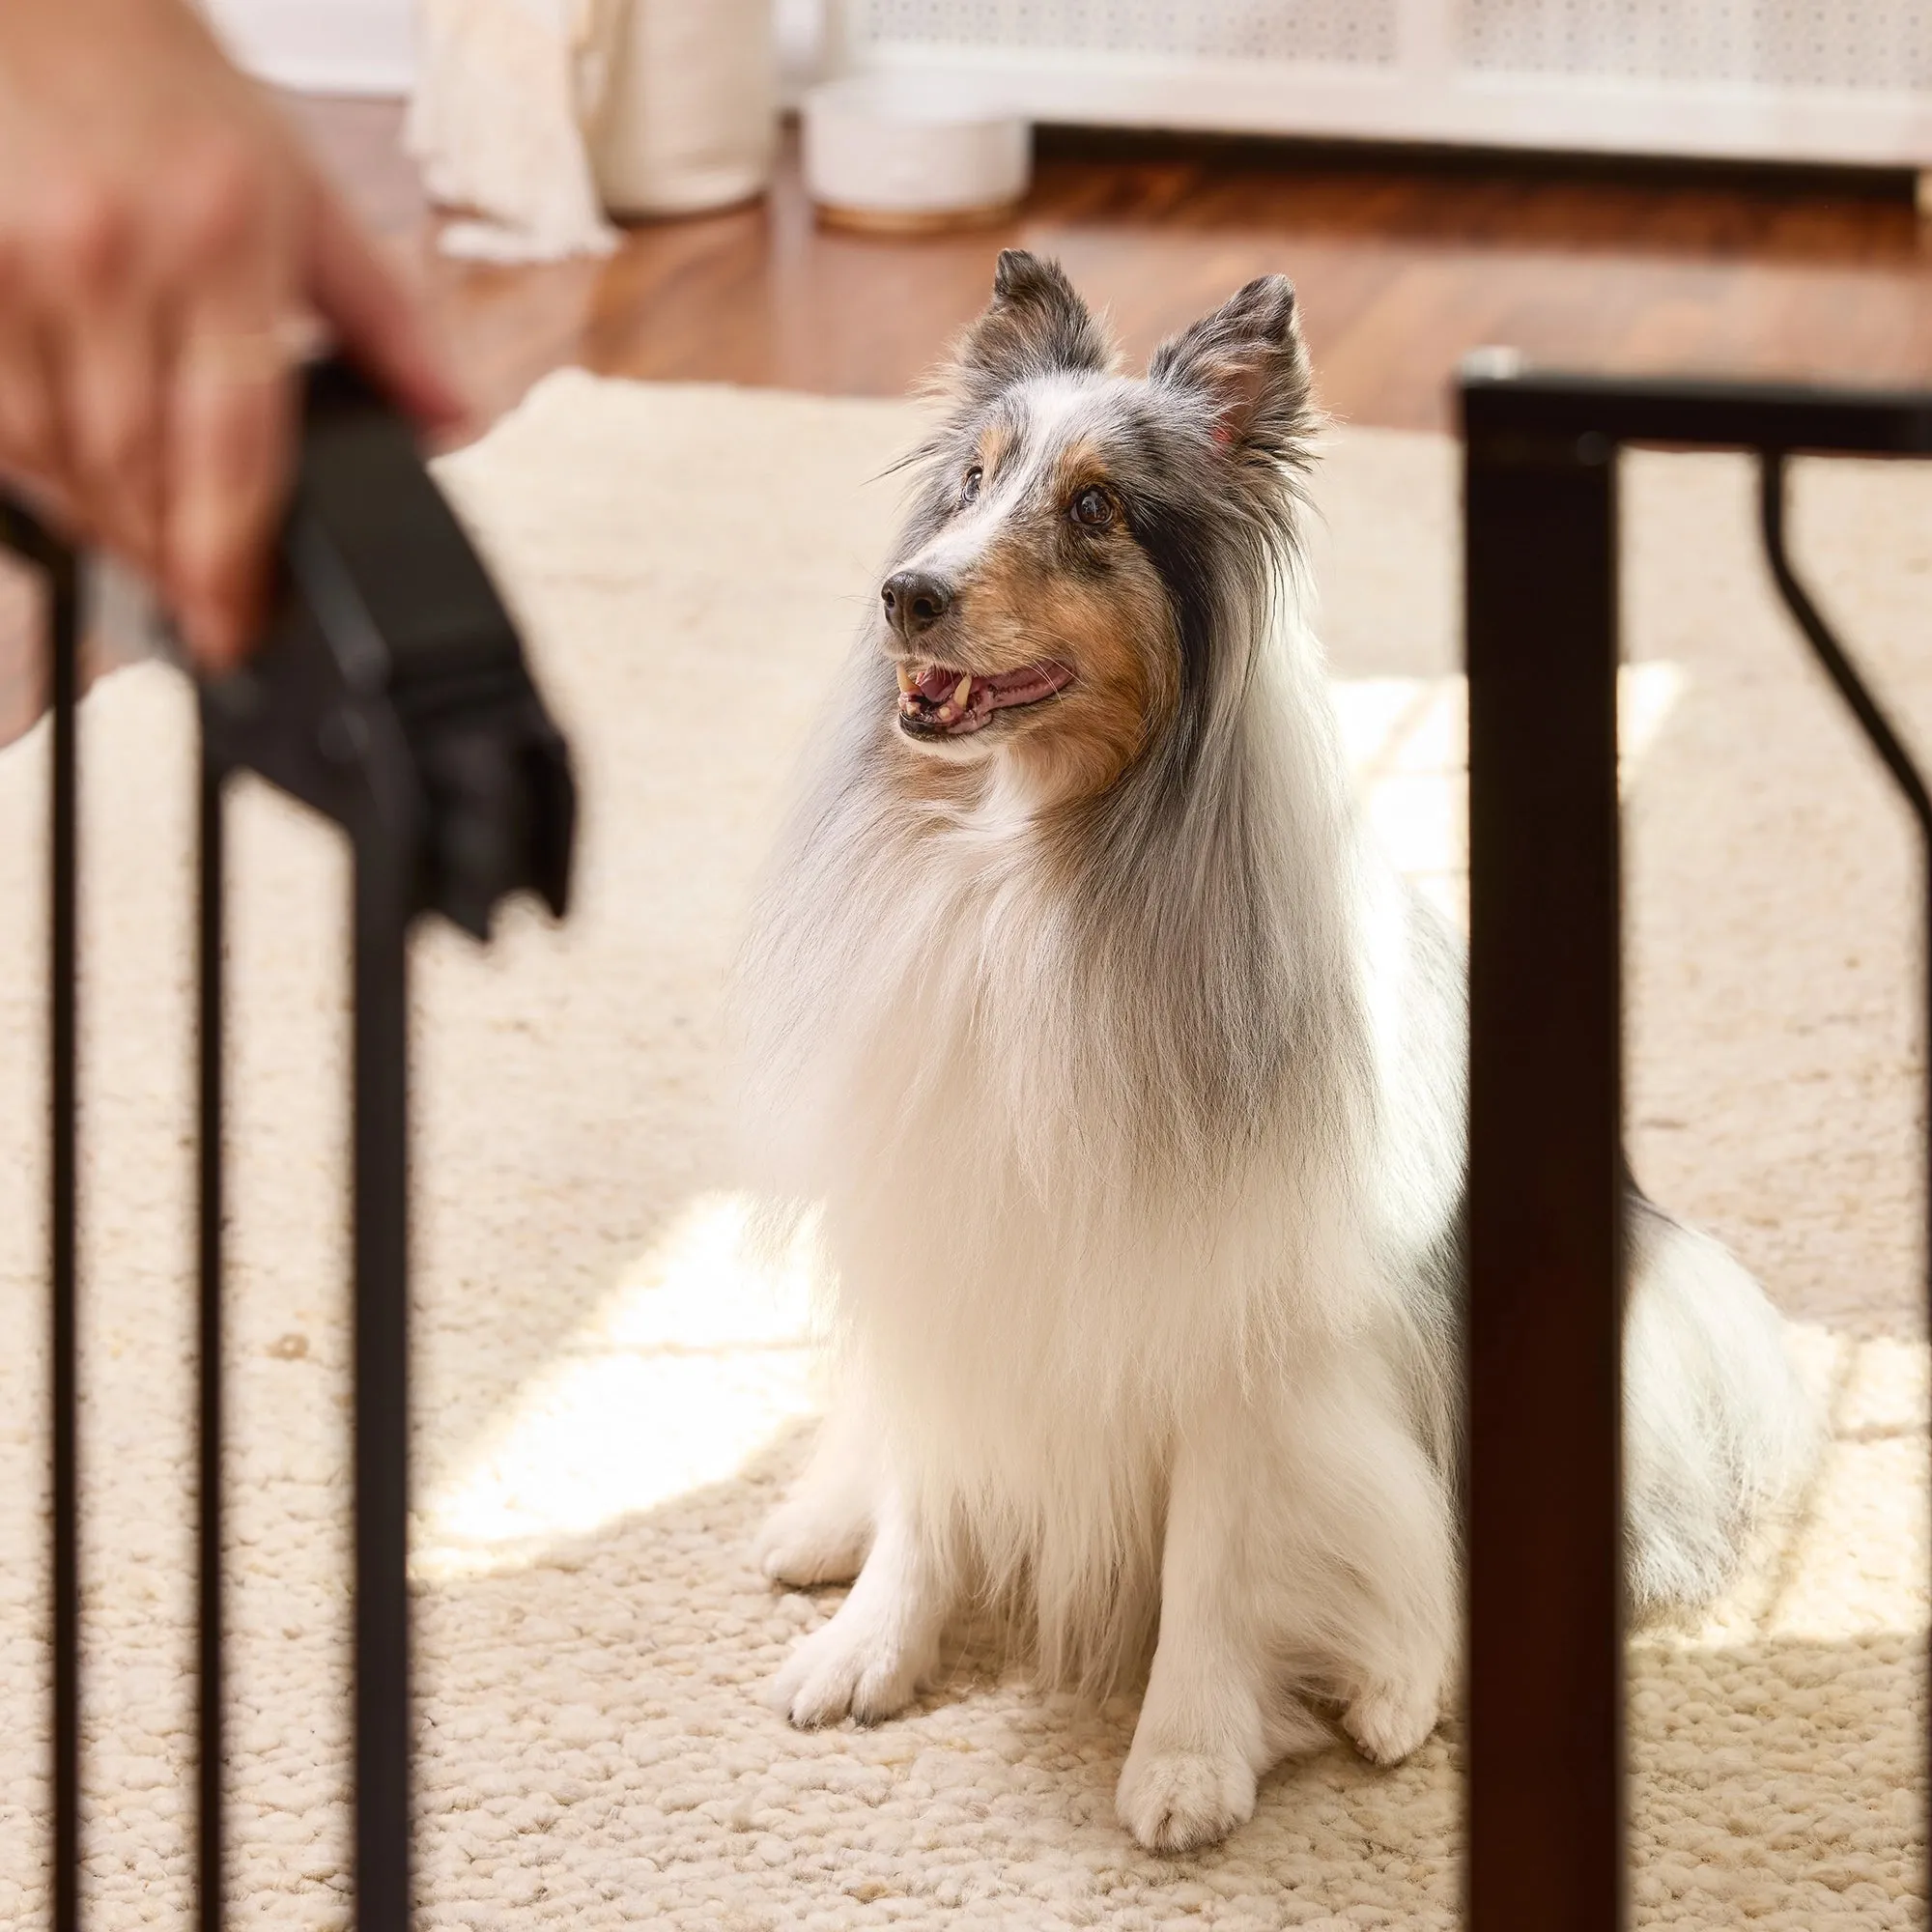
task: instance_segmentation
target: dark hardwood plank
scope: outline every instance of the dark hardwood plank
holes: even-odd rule
[[[768,201],[698,218],[635,226],[611,260],[508,270],[451,263],[433,250],[434,222],[400,144],[396,102],[292,99],[288,105],[363,212],[424,282],[459,366],[486,415],[502,410],[544,371],[567,362],[637,377],[724,381],[866,396],[902,393],[983,302],[996,249],[1014,243],[1059,255],[1090,298],[1107,308],[1134,358],[1258,273],[1279,270],[1295,279],[1325,401],[1346,419],[1401,426],[1446,428],[1449,374],[1468,348],[1505,341],[1551,363],[1609,370],[1680,369],[1932,384],[1932,233],[1916,215],[1902,181],[1678,171],[1473,157],[1046,135],[1030,203],[1002,228],[915,241],[864,238],[814,226],[791,145]]]

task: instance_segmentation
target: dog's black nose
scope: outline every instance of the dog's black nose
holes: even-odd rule
[[[887,620],[903,638],[910,639],[929,629],[945,614],[952,600],[952,589],[937,578],[925,573],[904,570],[886,580],[881,594]]]

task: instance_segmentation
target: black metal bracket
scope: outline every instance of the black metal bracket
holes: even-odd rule
[[[400,1932],[411,1922],[411,1768],[412,1742],[407,1583],[408,1373],[408,937],[412,922],[427,911],[486,938],[496,906],[509,894],[533,891],[560,917],[566,909],[576,804],[567,748],[532,684],[514,624],[405,428],[349,367],[327,362],[307,372],[298,469],[280,543],[281,580],[273,613],[245,669],[200,686],[200,1760],[197,1854],[202,1932],[217,1932],[224,1920],[222,1463],[222,805],[227,781],[252,770],[339,824],[354,851],[355,1906],[360,1932]],[[0,500],[0,541],[48,573],[53,682],[52,956],[50,961],[55,1932],[77,1932],[80,1833],[76,1393],[76,832],[78,560],[23,506]]]
[[[1906,748],[1792,568],[1784,534],[1785,463],[1791,454],[1932,457],[1932,395],[1666,380],[1634,381],[1530,372],[1490,355],[1464,372],[1460,392],[1465,461],[1465,642],[1469,688],[1470,975],[1469,1613],[1468,1924],[1478,1932],[1615,1932],[1625,1923],[1624,1642],[1621,1568],[1622,1040],[1616,714],[1618,642],[1616,452],[1632,442],[1756,451],[1765,555],[1783,602],[1913,810],[1926,843],[1926,1037],[1932,1042],[1932,799]],[[1932,1168],[1928,1168],[1926,1256],[1932,1282]]]

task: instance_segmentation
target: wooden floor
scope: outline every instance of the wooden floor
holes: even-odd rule
[[[1600,369],[1674,368],[1932,385],[1932,228],[1916,217],[1905,184],[1676,174],[1217,144],[1045,137],[1032,200],[1010,224],[969,236],[915,241],[857,238],[814,226],[791,145],[769,201],[712,216],[638,226],[611,259],[509,270],[455,264],[439,256],[391,102],[294,99],[289,105],[366,214],[426,282],[462,373],[486,415],[510,405],[538,375],[561,363],[647,378],[718,380],[845,394],[900,394],[984,299],[996,249],[1017,243],[1058,256],[1137,356],[1259,272],[1280,270],[1295,280],[1325,402],[1346,419],[1397,426],[1445,427],[1450,373],[1470,347],[1506,342],[1546,362]]]

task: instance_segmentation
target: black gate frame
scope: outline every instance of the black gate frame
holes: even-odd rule
[[[1912,809],[1924,840],[1927,1061],[1932,1064],[1932,798],[1905,748],[1791,566],[1784,538],[1786,461],[1791,454],[1932,457],[1932,395],[1787,385],[1605,379],[1534,372],[1492,351],[1467,364],[1459,386],[1464,451],[1465,641],[1469,710],[1470,976],[1469,1620],[1468,1923],[1474,1932],[1616,1932],[1626,1921],[1621,1447],[1622,1039],[1616,690],[1618,653],[1617,451],[1632,443],[1751,451],[1759,458],[1762,541],[1779,595]],[[1927,1178],[1927,1258],[1932,1268],[1932,1175]]]
[[[1617,1932],[1625,1920],[1621,1435],[1621,922],[1615,696],[1618,653],[1616,454],[1628,442],[1754,450],[1760,459],[1762,529],[1773,578],[1802,630],[1914,810],[1926,845],[1926,1034],[1932,1047],[1932,797],[1891,726],[1789,564],[1784,540],[1785,460],[1791,454],[1932,456],[1932,395],[1650,380],[1648,383],[1471,367],[1460,385],[1465,449],[1465,653],[1470,683],[1469,1914],[1471,1932]],[[341,365],[310,371],[299,473],[283,538],[287,595],[249,669],[201,688],[199,1925],[219,1932],[222,1922],[222,801],[227,779],[252,769],[317,809],[349,833],[354,853],[355,1920],[361,1932],[405,1932],[410,1923],[412,1721],[406,1573],[408,1290],[407,939],[414,918],[434,910],[486,937],[506,894],[534,889],[559,917],[565,909],[576,804],[567,750],[531,684],[515,629],[405,431]],[[49,1037],[54,1929],[79,1932],[76,766],[81,571],[71,551],[22,506],[0,498],[0,543],[43,570],[50,612],[52,726]]]
[[[200,1932],[220,1932],[224,1921],[222,1383],[223,1220],[223,799],[229,778],[252,770],[342,827],[353,850],[354,1890],[359,1932],[406,1932],[412,1920],[412,1773],[413,1736],[408,1596],[409,1299],[408,936],[423,913],[439,913],[486,940],[498,903],[533,890],[560,918],[566,907],[575,827],[575,787],[565,743],[532,684],[517,631],[405,427],[345,363],[322,363],[304,372],[303,439],[279,552],[281,578],[274,614],[249,666],[200,687],[198,1769],[195,1848]],[[51,688],[49,1051],[53,1672],[52,1921],[55,1932],[79,1932],[80,1681],[77,1393],[78,705],[83,571],[74,553],[24,505],[0,497],[0,542],[46,576]]]

